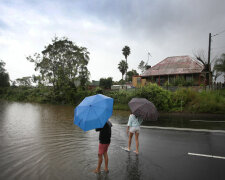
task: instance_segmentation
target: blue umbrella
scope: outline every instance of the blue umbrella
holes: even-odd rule
[[[108,97],[101,94],[97,94],[97,95],[87,97],[75,108],[74,113],[74,124],[75,124],[85,131],[86,131],[98,128],[102,128],[111,116],[113,111],[113,98]]]

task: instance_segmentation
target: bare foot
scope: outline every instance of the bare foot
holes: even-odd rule
[[[125,147],[124,150],[130,152],[130,149],[127,147]]]
[[[138,151],[132,151],[135,152],[136,154],[140,154],[139,153]]]
[[[106,172],[104,173],[109,173],[109,170],[107,169],[103,170]]]
[[[95,173],[98,174],[100,173],[100,170],[96,169],[92,171]]]

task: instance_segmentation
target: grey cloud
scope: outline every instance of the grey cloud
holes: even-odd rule
[[[107,1],[91,0],[81,6],[81,9],[91,16],[94,16],[109,26],[113,27],[114,25],[118,25],[125,36],[129,39],[134,39],[134,41],[145,42],[150,42],[155,45],[155,47],[161,50],[164,56],[177,55],[193,55],[192,51],[197,51],[202,48],[207,53],[208,43],[208,35],[210,32],[214,34],[225,29],[225,13],[224,9],[225,5],[225,0],[201,0],[172,0],[168,1],[152,0],[133,0],[131,1],[127,0],[119,1],[121,0]],[[219,55],[225,52],[225,47],[224,43],[225,33],[224,34],[213,38],[212,47],[212,56]],[[172,49],[173,51],[171,51],[167,49]]]
[[[205,43],[207,43],[208,33],[211,32],[214,34],[225,29],[225,13],[224,9],[225,5],[225,0],[201,0],[172,0],[168,1],[156,0],[115,0],[111,1],[101,0],[73,1],[69,0],[58,0],[54,1],[34,1],[30,5],[35,6],[37,11],[45,13],[49,16],[57,16],[58,12],[62,14],[67,18],[76,20],[76,18],[96,18],[109,27],[119,26],[123,34],[128,39],[133,39],[154,42],[155,46],[160,46],[166,42],[170,42],[172,47],[182,44],[183,49],[194,50],[195,48],[199,49],[201,48],[207,50]],[[223,41],[219,40],[216,40],[214,45],[219,47],[223,46]],[[181,43],[171,42],[174,39]]]
[[[177,27],[189,30],[190,29],[198,29],[202,30],[211,25],[215,25],[214,22],[225,23],[225,13],[224,9],[225,5],[225,1],[219,0],[212,1],[210,0],[199,1],[191,0],[181,1],[177,0],[169,1],[155,1],[157,0],[150,1],[146,0],[122,1],[117,0],[115,1],[92,1],[84,5],[86,12],[96,16],[104,21],[109,23],[118,22],[126,31],[130,32],[144,29],[148,33],[150,32],[155,34],[164,32],[169,30],[169,28],[173,29]]]
[[[218,23],[225,25],[225,13],[224,9],[225,5],[225,0],[206,0],[202,1],[194,0],[172,0],[168,1],[154,0],[114,0],[113,1],[99,0],[74,1],[68,0],[42,1],[32,0],[34,1],[26,1],[24,0],[17,4],[18,5],[33,9],[40,13],[44,13],[48,16],[56,16],[60,13],[68,18],[76,20],[77,16],[75,15],[79,14],[79,18],[86,17],[90,18],[95,17],[109,26],[119,25],[125,34],[130,35],[137,33],[144,33],[143,36],[150,35],[156,37],[161,37],[166,36],[170,33],[182,33],[189,30],[195,33],[212,30],[216,31],[221,29],[217,29]]]

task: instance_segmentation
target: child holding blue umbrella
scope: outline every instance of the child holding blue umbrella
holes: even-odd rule
[[[107,155],[108,148],[110,144],[111,140],[111,129],[112,125],[110,121],[107,121],[103,128],[97,128],[96,131],[100,131],[99,136],[99,141],[98,158],[98,165],[96,169],[93,171],[96,173],[100,173],[101,166],[103,158],[104,155],[105,167],[104,171],[107,173],[109,172],[108,167],[108,153]]]

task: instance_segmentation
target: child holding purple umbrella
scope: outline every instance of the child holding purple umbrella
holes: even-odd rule
[[[128,146],[129,147],[125,148],[126,151],[130,151],[131,147],[132,138],[135,133],[136,150],[134,151],[137,155],[139,152],[139,140],[140,126],[143,120],[140,118],[139,118],[133,114],[130,114],[127,126],[127,134],[129,135]]]

